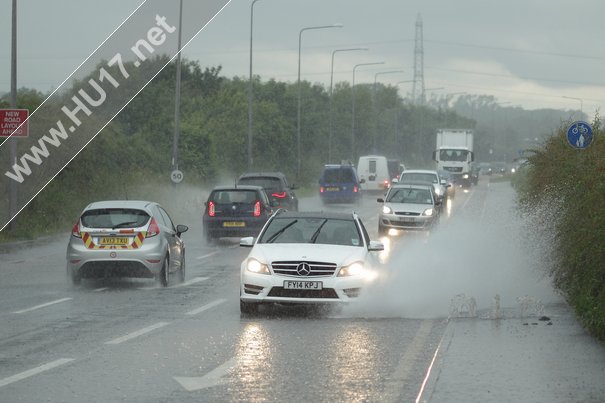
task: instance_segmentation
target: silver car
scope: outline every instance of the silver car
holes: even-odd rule
[[[164,208],[157,203],[148,201],[115,200],[94,202],[88,205],[83,211],[72,229],[67,249],[67,272],[74,285],[80,284],[82,278],[123,277],[132,277],[155,278],[164,286],[168,286],[170,274],[177,273],[179,282],[185,281],[185,246],[180,236],[189,228],[184,225],[175,225]]]
[[[439,221],[440,215],[440,201],[435,198],[431,184],[396,184],[391,187],[384,198],[378,198],[377,201],[383,204],[379,215],[378,230],[379,235],[386,235],[392,230],[429,230]]]

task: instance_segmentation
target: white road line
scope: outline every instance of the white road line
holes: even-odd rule
[[[2,387],[22,380],[65,364],[75,360],[71,358],[63,358],[40,366],[20,373],[1,380],[0,381],[0,387]]]
[[[174,377],[173,379],[189,392],[212,387],[224,383],[228,380],[223,378],[236,363],[236,358],[234,357],[223,364],[201,377]]]
[[[385,395],[389,401],[398,402],[400,397],[402,385],[406,384],[412,372],[415,368],[415,362],[420,353],[433,326],[433,320],[424,320],[421,324],[413,340],[407,347],[396,367],[388,382]]]
[[[67,301],[72,300],[72,298],[64,298],[42,304],[36,306],[21,310],[13,312],[11,313],[15,314],[19,314],[24,313],[43,308],[49,306]]]
[[[225,302],[227,300],[225,299],[221,299],[214,301],[196,309],[186,312],[186,315],[195,315],[212,308]]]
[[[132,339],[140,336],[150,332],[168,325],[168,322],[160,322],[145,328],[139,330],[118,338],[105,342],[104,344],[112,345],[116,345]]]
[[[100,292],[104,291],[108,289],[108,287],[104,287],[100,288],[93,290],[93,292]]]
[[[204,281],[208,279],[208,277],[196,277],[192,279],[183,283],[178,284],[172,287],[172,288],[176,288],[188,286],[196,283]]]
[[[205,255],[200,256],[195,259],[200,260],[201,260],[212,256],[217,254],[221,251],[214,251],[216,252],[212,252]]]

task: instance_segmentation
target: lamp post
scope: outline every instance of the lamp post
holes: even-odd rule
[[[390,70],[392,71],[387,71],[375,73],[372,96],[373,109],[374,113],[374,126],[372,143],[373,151],[376,152],[376,140],[377,136],[378,116],[376,104],[376,95],[377,77],[380,75],[400,73],[404,72],[404,70]]]
[[[253,98],[253,75],[252,71],[253,29],[253,12],[255,3],[260,0],[253,0],[250,7],[250,40],[249,63],[249,78],[248,101],[248,147],[247,152],[248,166],[248,170],[251,170],[253,165],[252,146],[253,135],[252,128],[253,114],[252,110]]]
[[[351,90],[352,108],[352,114],[351,137],[351,162],[355,161],[354,160],[355,154],[354,149],[355,151],[355,91],[355,73],[357,68],[362,66],[377,65],[384,64],[384,60],[380,62],[376,62],[356,64],[353,69],[352,84]]]
[[[562,96],[562,98],[570,99],[579,101],[580,103],[581,112],[583,115],[583,100],[581,98],[565,96]]]
[[[177,49],[176,68],[175,101],[175,120],[172,155],[172,171],[178,170],[178,148],[180,133],[180,109],[181,87],[181,47],[182,25],[182,18],[183,0],[180,0],[179,11],[179,19],[178,36]],[[177,182],[173,182],[175,188]]]
[[[301,131],[301,86],[300,82],[301,64],[301,51],[302,35],[303,31],[312,30],[334,28],[341,28],[344,26],[341,24],[333,24],[331,25],[317,26],[305,27],[299,30],[298,51],[298,70],[297,79],[298,95],[297,118],[297,179],[301,178],[300,177],[301,157],[301,147],[300,143]]]
[[[329,134],[328,157],[328,163],[331,163],[332,153],[333,126],[333,97],[332,99],[333,91],[333,84],[334,62],[334,57],[337,52],[343,52],[369,50],[368,48],[349,48],[345,49],[337,49],[332,52],[331,65],[330,91],[329,121]]]

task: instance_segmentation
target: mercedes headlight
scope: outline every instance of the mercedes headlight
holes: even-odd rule
[[[383,205],[382,210],[383,214],[393,214],[393,212],[392,208],[386,205]]]
[[[246,264],[246,270],[253,273],[262,274],[271,274],[267,265],[253,258],[249,258]]]
[[[359,276],[363,275],[365,273],[365,269],[363,263],[361,262],[356,262],[347,266],[343,266],[340,270],[337,277]]]

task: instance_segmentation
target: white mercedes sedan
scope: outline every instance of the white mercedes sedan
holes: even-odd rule
[[[241,265],[240,298],[240,309],[243,314],[256,312],[260,304],[267,303],[296,304],[318,304],[345,303],[355,300],[360,294],[361,290],[378,276],[378,252],[384,250],[384,244],[370,240],[367,231],[356,213],[294,212],[278,211],[266,224],[257,238],[249,237],[241,239],[240,246],[253,248]]]

